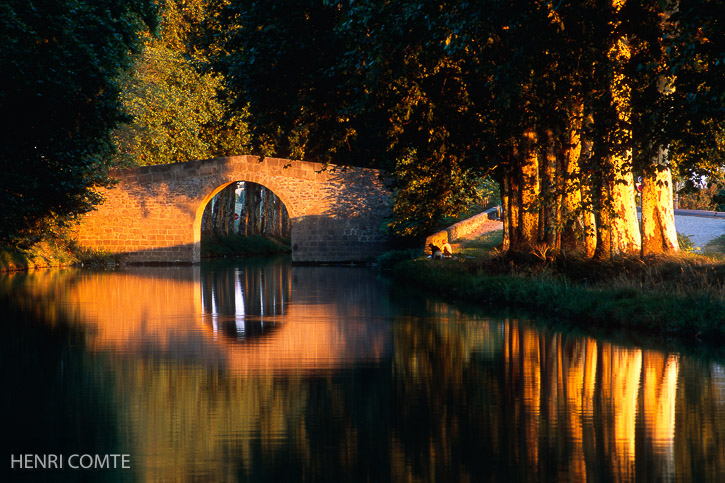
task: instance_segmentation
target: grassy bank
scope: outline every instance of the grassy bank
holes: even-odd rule
[[[721,235],[721,236],[708,242],[703,249],[703,252],[708,255],[712,256],[721,260],[725,260],[725,235]]]
[[[23,249],[0,247],[0,271],[14,271],[67,266],[78,264],[80,261],[76,253],[73,252],[65,241],[60,240],[58,241],[47,241],[41,242],[28,249]]]
[[[24,250],[0,247],[0,272],[73,266],[97,269],[115,268],[123,264],[123,255],[94,250],[78,248],[71,240],[62,239],[44,241]],[[211,236],[202,238],[202,258],[223,258],[261,256],[286,253],[291,251],[288,241],[266,238],[261,236],[241,237],[221,237]]]
[[[238,237],[240,236],[226,237],[211,235],[203,235],[201,243],[201,258],[218,258],[241,257],[260,256],[291,252],[290,244],[288,240],[279,240],[260,236]]]
[[[570,326],[593,326],[609,331],[625,329],[665,338],[678,338],[695,341],[725,341],[725,263],[705,256],[687,254],[643,260],[637,257],[613,259],[605,262],[595,262],[576,255],[553,256],[549,253],[536,252],[512,254],[499,253],[495,248],[502,235],[498,232],[464,245],[455,260],[408,259],[395,263],[390,274],[397,282],[420,288],[448,300],[483,305],[520,308]]]
[[[44,241],[26,249],[0,247],[0,272],[23,271],[28,270],[67,267],[73,266],[98,269],[116,268],[122,263],[122,255],[101,251],[79,248],[72,241],[64,239],[49,241]]]

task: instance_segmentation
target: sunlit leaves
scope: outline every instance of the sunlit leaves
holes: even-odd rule
[[[140,165],[171,163],[218,156],[246,154],[249,142],[244,108],[232,116],[225,101],[223,78],[208,69],[210,51],[215,51],[216,44],[206,42],[205,29],[213,29],[207,0],[165,2],[161,13],[162,25],[158,36],[146,36],[143,53],[138,58],[133,70],[124,79],[122,98],[125,108],[132,121],[114,132],[114,139],[119,149],[118,163]]]

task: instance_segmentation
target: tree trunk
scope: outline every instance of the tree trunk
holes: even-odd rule
[[[631,168],[626,165],[623,159],[614,159],[615,176],[611,188],[611,199],[614,216],[610,219],[612,251],[616,254],[638,254],[641,249],[641,238],[635,198],[634,180]]]
[[[645,175],[642,190],[642,254],[647,255],[678,251],[679,247],[674,218],[673,189],[671,171],[664,166],[665,150],[660,149],[657,164],[660,168],[653,173]]]
[[[520,231],[519,248],[527,249],[533,247],[539,240],[539,198],[540,192],[538,152],[537,147],[537,135],[535,129],[529,128],[523,134],[521,154],[521,170],[522,174],[520,192]]]
[[[502,210],[503,232],[503,237],[502,250],[507,251],[513,246],[517,245],[516,232],[517,234],[518,215],[517,204],[511,202],[515,195],[512,189],[515,183],[513,168],[508,164],[505,168],[502,183]]]
[[[611,246],[613,253],[624,254],[639,253],[641,249],[641,239],[636,208],[634,182],[631,165],[632,153],[630,148],[610,155],[608,163],[612,170],[614,175],[610,190],[613,214],[610,221],[611,229]],[[613,77],[610,86],[612,98],[619,122],[619,139],[615,140],[622,146],[626,145],[632,134],[629,127],[631,120],[631,88],[627,82],[624,65],[631,58],[631,51],[626,37],[621,37],[616,40],[609,53],[610,58],[614,67]],[[620,10],[624,4],[624,0],[614,0],[613,4],[616,10]]]
[[[239,215],[239,225],[237,225],[237,235],[242,236],[247,236],[247,212],[246,208],[247,204],[247,185],[249,184],[243,181],[238,184],[243,189],[239,195],[239,203],[242,208],[242,212]]]
[[[595,258],[602,260],[610,258],[612,250],[611,237],[611,226],[610,228],[611,218],[609,204],[609,192],[606,180],[601,180],[600,184],[596,189],[597,199],[595,205],[596,246],[594,254]]]
[[[575,106],[569,125],[569,140],[563,156],[564,164],[562,171],[565,176],[561,213],[562,223],[561,246],[566,249],[578,249],[583,251],[587,257],[592,257],[596,248],[597,239],[596,232],[595,216],[592,207],[592,188],[589,183],[591,176],[582,173],[581,164],[584,160],[588,160],[591,153],[591,141],[582,138],[582,132],[584,125],[592,125],[592,114],[587,115],[585,124],[583,103],[579,100]]]
[[[266,237],[274,237],[274,214],[275,216],[274,208],[276,195],[270,190],[264,187],[263,192],[264,192],[263,201],[263,232]]]
[[[226,236],[234,236],[234,226],[235,222],[234,217],[236,210],[236,191],[237,183],[233,182],[223,190],[226,192],[226,200],[227,205],[225,213],[224,228],[223,234]]]
[[[245,236],[259,235],[261,231],[259,228],[260,214],[259,216],[260,200],[261,193],[260,192],[261,186],[255,183],[245,183],[245,205],[244,214],[246,230],[245,231]]]
[[[545,166],[542,173],[542,184],[541,189],[543,196],[541,201],[544,203],[539,231],[540,236],[550,248],[557,250],[561,248],[563,188],[564,182],[559,153],[561,146],[552,128],[545,131],[546,147]]]

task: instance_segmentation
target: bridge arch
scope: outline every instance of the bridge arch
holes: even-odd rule
[[[230,185],[237,182],[253,183],[254,182],[244,179],[236,179],[230,182],[225,182],[217,187],[204,197],[197,208],[193,225],[194,237],[194,243],[201,243],[201,233],[204,213],[214,197]],[[277,193],[282,188],[277,188],[278,191],[267,185],[259,183],[254,183],[266,188],[279,198],[287,211],[287,215],[291,217],[290,213],[291,209],[285,201],[287,197],[284,193]],[[274,185],[274,183],[270,183],[269,184]]]
[[[115,187],[103,193],[106,202],[82,219],[75,236],[80,246],[122,254],[131,263],[158,262],[198,262],[200,258],[201,221],[206,204],[223,188],[236,181],[253,182],[266,187],[279,197],[289,213],[293,261],[306,262],[365,261],[386,250],[388,237],[380,230],[391,211],[391,194],[380,171],[368,169],[328,166],[326,170],[318,163],[249,156],[236,156],[180,163],[116,170],[111,175],[119,181]]]

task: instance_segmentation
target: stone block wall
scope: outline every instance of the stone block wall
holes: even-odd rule
[[[223,188],[233,181],[246,181],[260,184],[272,190],[286,206],[291,222],[292,261],[309,262],[368,261],[387,248],[387,239],[382,229],[391,209],[391,194],[380,171],[368,169],[347,169],[300,161],[240,156],[119,170],[111,173],[119,182],[114,188],[104,191],[105,201],[97,210],[85,216],[76,233],[76,239],[81,246],[124,254],[127,262],[199,262],[201,219],[206,204]]]
[[[474,216],[461,221],[427,237],[424,243],[424,253],[431,254],[427,246],[431,243],[439,247],[447,243],[452,242],[460,238],[463,238],[480,228],[485,224],[489,222],[489,215],[497,208],[493,208]]]

